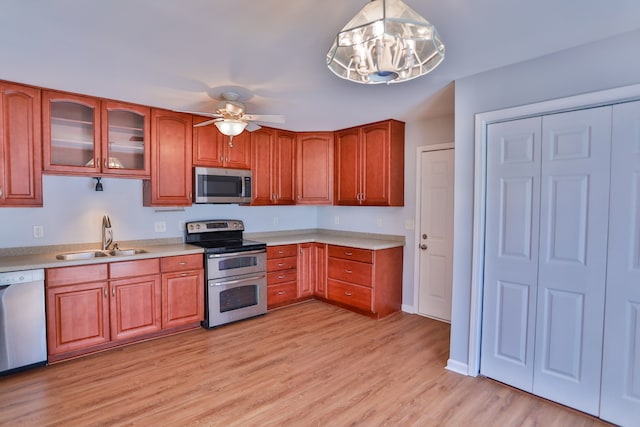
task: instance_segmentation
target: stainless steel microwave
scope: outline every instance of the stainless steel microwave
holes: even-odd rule
[[[251,196],[252,176],[250,170],[219,168],[194,167],[194,202],[198,204],[215,203],[230,203],[247,204],[251,202]]]

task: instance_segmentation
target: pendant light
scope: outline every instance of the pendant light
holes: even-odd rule
[[[428,73],[438,66],[444,58],[445,48],[434,26],[400,0],[372,0],[361,9],[337,35],[327,55],[327,64],[330,70],[341,78],[364,84],[395,83],[406,81]]]

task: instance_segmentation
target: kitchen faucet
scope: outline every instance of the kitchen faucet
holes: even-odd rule
[[[113,243],[113,233],[109,216],[105,214],[102,219],[102,250],[108,250],[110,245]]]

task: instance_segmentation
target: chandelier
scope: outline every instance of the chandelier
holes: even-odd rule
[[[364,84],[395,83],[406,81],[428,73],[438,66],[444,58],[445,48],[434,26],[400,0],[372,0],[359,11],[337,35],[327,55],[327,64],[330,70],[341,78]]]

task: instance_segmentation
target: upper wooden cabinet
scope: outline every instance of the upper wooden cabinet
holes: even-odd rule
[[[404,206],[404,123],[393,120],[385,121],[339,131],[335,132],[335,193],[334,204],[339,205],[394,206]]]
[[[43,121],[44,171],[51,173],[94,176],[113,175],[123,177],[148,177],[150,173],[149,151],[150,109],[146,107],[89,97],[52,91],[43,91]]]
[[[297,193],[296,204],[327,205],[332,204],[334,188],[333,189],[334,139],[334,132],[301,132],[297,134],[296,161],[296,189]]]
[[[143,181],[143,202],[145,206],[192,206],[192,116],[188,114],[156,109],[152,109],[151,142],[151,179]]]
[[[0,102],[0,206],[42,206],[42,173],[41,116],[40,110],[41,94],[39,89],[15,84],[0,82],[1,97]]]
[[[252,178],[253,196],[252,205],[295,205],[295,161],[296,133],[264,127],[251,133]]]
[[[229,137],[219,132],[215,125],[212,124],[207,126],[193,128],[193,165],[205,167],[219,167],[245,169],[251,169],[251,137],[249,132],[244,131],[239,135],[234,137],[232,141],[232,146],[229,146]],[[194,116],[194,125],[211,119],[208,117]]]

